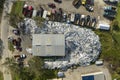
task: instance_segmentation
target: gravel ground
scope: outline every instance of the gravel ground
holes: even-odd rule
[[[55,1],[53,0],[38,0],[40,1],[36,0],[29,0],[26,2],[30,5],[35,6],[33,7],[38,8],[40,4],[41,5],[45,7],[43,8],[48,10],[49,9],[47,5],[49,3],[55,3],[57,8],[64,8],[62,9],[68,12],[80,13],[81,14],[88,15],[98,18],[99,16],[100,20],[105,20],[103,21],[108,22],[108,20],[107,20],[102,16],[103,14],[103,7],[107,5],[107,4],[104,3],[103,0],[95,0],[94,3],[94,12],[88,12],[85,8],[85,7],[81,5],[77,10],[72,4],[73,0],[62,0],[62,3],[61,4],[53,2]]]

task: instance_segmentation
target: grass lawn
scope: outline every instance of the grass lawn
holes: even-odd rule
[[[0,80],[4,80],[3,77],[3,73],[1,71],[0,73]]]
[[[119,2],[117,9],[117,14],[118,12],[116,19],[119,23],[119,27],[120,25],[120,13],[119,15],[120,11],[120,4]]]
[[[16,28],[19,21],[20,22],[22,19],[23,21],[24,15],[23,17],[22,11],[24,3],[24,1],[18,1],[14,2],[14,3],[12,7],[12,9],[10,15],[10,20],[9,21],[12,27]]]
[[[14,45],[12,44],[13,43],[8,41],[8,49],[13,52],[14,52]]]
[[[23,4],[24,6],[24,1],[16,1],[13,5],[12,9],[11,14],[14,14],[18,16],[24,16],[22,14]]]
[[[0,0],[0,21],[1,23],[1,18],[3,10],[3,7],[5,0]]]
[[[120,80],[120,30],[117,31],[113,30],[106,32],[108,31],[98,31],[100,30],[94,32],[99,35],[102,47],[102,51],[100,57],[101,58],[108,62],[110,66],[112,63],[112,67],[110,68],[109,66],[110,72],[112,73],[112,77],[113,79],[117,78],[115,79]],[[120,29],[120,13],[119,15],[120,11],[120,3],[118,4],[117,13],[118,13],[115,20],[118,21],[118,25]],[[116,26],[111,26],[114,27]]]

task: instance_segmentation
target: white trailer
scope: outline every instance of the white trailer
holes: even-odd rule
[[[108,24],[99,24],[98,28],[102,30],[110,30],[110,25]]]

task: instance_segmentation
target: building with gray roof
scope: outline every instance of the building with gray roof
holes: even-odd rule
[[[32,46],[32,52],[34,56],[39,56],[43,57],[48,56],[65,56],[65,38],[63,34],[33,34],[32,37],[33,35]]]

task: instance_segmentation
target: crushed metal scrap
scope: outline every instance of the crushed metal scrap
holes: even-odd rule
[[[99,39],[99,37],[90,29],[82,28],[79,26],[74,25],[70,24],[63,23],[50,21],[46,21],[43,25],[42,27],[37,27],[37,25],[36,25],[34,20],[30,19],[25,19],[24,24],[25,27],[26,25],[26,30],[25,28],[26,33],[31,32],[31,34],[37,33],[44,34],[52,33],[55,34],[61,34],[61,33],[65,35],[65,48],[66,56],[62,58],[57,59],[54,61],[45,61],[45,63],[44,67],[50,69],[54,69],[59,68],[57,69],[62,69],[70,67],[74,65],[79,65],[81,66],[90,65],[90,63],[96,61],[96,60],[98,57],[100,53],[101,49],[101,45]],[[29,30],[31,31],[28,31]]]

